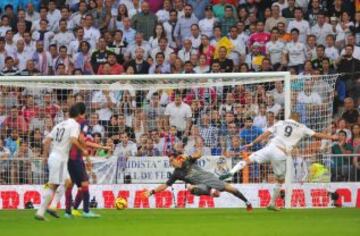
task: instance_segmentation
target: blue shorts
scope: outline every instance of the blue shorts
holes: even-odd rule
[[[78,186],[76,187],[81,187],[81,183],[89,180],[89,178],[86,171],[85,164],[83,160],[73,160],[69,159],[68,164],[68,169],[70,177],[73,183],[74,183]]]

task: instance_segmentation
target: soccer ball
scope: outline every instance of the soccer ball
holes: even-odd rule
[[[128,207],[128,203],[126,199],[121,197],[120,197],[115,200],[115,204],[114,205],[117,210],[122,210],[127,208]]]

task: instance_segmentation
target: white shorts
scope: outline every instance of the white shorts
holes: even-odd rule
[[[283,151],[278,148],[277,146],[271,144],[257,151],[250,155],[250,160],[255,162],[261,164],[261,163],[270,162],[272,166],[274,174],[276,175],[276,177],[281,179],[285,178],[286,168],[286,159],[291,157],[286,155]]]
[[[48,161],[49,175],[49,183],[52,184],[60,185],[65,184],[66,179],[68,179],[69,175],[67,165],[67,159],[62,158],[55,154],[50,154]]]

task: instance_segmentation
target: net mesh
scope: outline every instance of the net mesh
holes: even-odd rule
[[[76,102],[82,101],[86,103],[88,125],[87,136],[91,142],[99,143],[111,147],[110,151],[99,149],[89,150],[92,155],[92,168],[88,168],[90,179],[93,184],[146,183],[160,183],[165,181],[172,170],[164,156],[169,148],[175,147],[176,143],[181,143],[185,153],[190,155],[199,148],[203,149],[204,156],[199,163],[202,167],[218,175],[225,173],[240,160],[248,157],[251,153],[263,147],[265,143],[257,145],[249,152],[245,152],[241,149],[242,145],[249,143],[277,121],[284,118],[285,99],[284,77],[275,74],[260,78],[256,75],[242,76],[220,74],[203,76],[190,75],[188,79],[183,76],[169,78],[157,77],[130,78],[121,76],[114,78],[74,78],[42,79],[4,78],[0,79],[1,93],[0,113],[1,129],[1,184],[46,184],[48,172],[46,163],[47,157],[44,152],[42,142],[53,126],[67,118],[69,107]],[[337,75],[330,76],[299,76],[291,78],[291,110],[300,113],[301,122],[317,132],[332,133],[334,88]],[[340,176],[348,176],[350,181],[350,160],[340,163],[331,156],[331,143],[307,138],[294,149],[291,182],[295,184],[337,181]],[[231,182],[240,183],[273,183],[275,180],[270,163],[251,165],[235,175]],[[179,96],[182,105],[180,111],[173,108]],[[262,201],[268,202],[270,194],[263,194]],[[252,118],[252,122],[245,122],[248,117]],[[153,159],[149,163],[150,155]]]

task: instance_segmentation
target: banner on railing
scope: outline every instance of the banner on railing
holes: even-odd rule
[[[163,156],[157,157],[130,157],[128,158],[112,156],[108,158],[104,158],[92,157],[92,171],[89,173],[92,183],[101,184],[111,184],[124,183],[124,178],[125,178],[132,183],[164,183],[173,171],[173,168],[170,166],[168,158]],[[216,156],[204,156],[196,162],[200,167],[217,175],[220,175],[230,170],[232,159]]]
[[[152,189],[158,185],[153,184],[121,184],[117,185],[91,185],[90,188],[91,199],[96,200],[98,208],[113,208],[115,199],[120,196],[127,199],[129,208],[198,208],[233,208],[244,207],[244,204],[238,199],[227,193],[221,193],[220,198],[212,198],[208,196],[202,196],[198,197],[191,194],[185,189],[183,184],[175,184],[173,188],[169,188],[165,191],[148,198],[144,196],[144,189]],[[338,199],[336,203],[345,207],[355,207],[360,208],[360,183],[350,183],[342,182],[340,183],[318,184],[294,184],[291,199],[291,207],[298,208],[327,208],[332,206],[334,202],[331,198],[331,193],[338,193]],[[23,209],[25,203],[31,201],[37,209],[41,203],[44,187],[41,185],[0,185],[0,209]],[[271,195],[274,185],[270,184],[237,184],[233,185],[240,190],[247,197],[254,207],[266,207],[270,203]],[[277,205],[283,206],[284,201],[278,198]],[[62,199],[59,207],[64,208],[64,199]],[[76,188],[73,189],[75,195]]]

